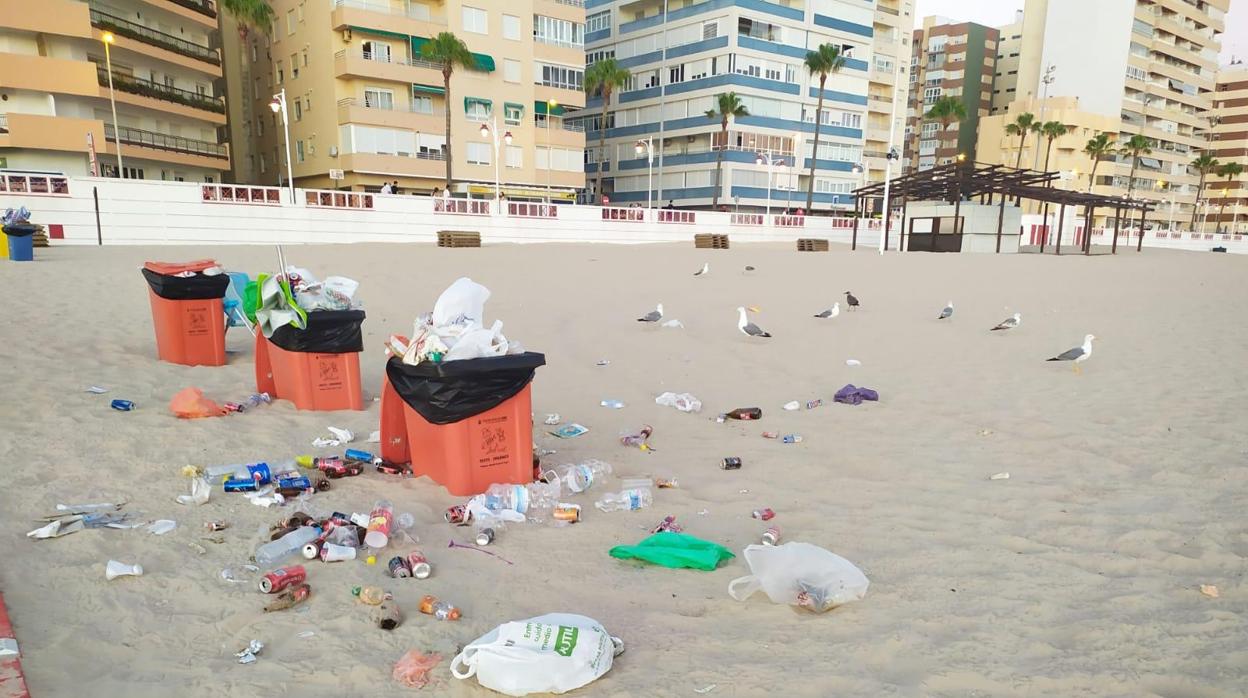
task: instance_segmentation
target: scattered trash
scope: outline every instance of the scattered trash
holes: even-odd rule
[[[684,328],[683,323],[678,319],[673,319],[662,322],[660,327],[669,328]]]
[[[1217,587],[1218,586],[1201,584],[1200,587],[1200,592],[1204,595],[1211,598],[1219,598],[1219,591]]]
[[[790,444],[799,443],[803,441],[803,437],[799,434],[788,434],[783,437],[782,441],[786,444]]]
[[[619,559],[637,559],[670,568],[688,568],[712,571],[722,562],[736,557],[733,553],[721,545],[685,534],[672,532],[660,532],[652,535],[635,545],[629,546],[614,546],[609,552],[610,556]]]
[[[626,489],[617,493],[608,493],[596,502],[595,506],[603,512],[624,511],[632,511],[647,507],[653,502],[653,495],[647,487],[639,489]]]
[[[285,589],[294,585],[303,583],[306,579],[306,570],[301,564],[289,567],[279,568],[265,574],[259,581],[259,587],[262,592],[268,594],[278,593]]]
[[[198,505],[206,503],[209,499],[211,487],[206,479],[198,476],[195,476],[190,479],[190,493],[187,495],[181,495],[177,496],[176,501],[181,504],[187,505],[192,504]]]
[[[709,693],[717,688],[717,684],[711,684],[701,688],[697,688],[693,689],[695,693],[701,694],[705,694]]]
[[[762,415],[762,408],[752,407],[747,408],[737,408],[727,413],[720,415],[725,419],[731,419],[745,421],[749,421],[761,419]]]
[[[79,516],[70,521],[57,520],[27,533],[27,537],[38,540],[51,538],[55,538],[77,532],[84,529],[85,525]]]
[[[223,416],[229,411],[214,401],[204,396],[201,389],[193,387],[188,387],[178,392],[170,401],[169,408],[174,415],[181,419],[191,419]]]
[[[668,479],[666,478],[656,478],[654,481],[656,487],[662,489],[675,488],[679,488],[679,483],[677,479],[673,478]]]
[[[650,531],[652,534],[666,531],[678,533],[683,532],[683,526],[677,523],[675,515],[668,515]]]
[[[864,401],[878,401],[878,392],[869,388],[861,387],[857,387],[852,384],[848,384],[836,392],[834,398],[834,402],[852,405],[856,405],[860,404]]]
[[[397,604],[392,601],[385,601],[374,609],[371,614],[372,621],[381,629],[386,630],[392,630],[400,625],[403,619],[402,614]]]
[[[806,402],[805,406],[807,410],[814,409],[823,405],[823,401],[820,399],[817,399]]]
[[[626,432],[621,434],[620,441],[622,445],[630,447],[636,447],[643,451],[650,452],[655,450],[647,443],[653,432],[653,428],[649,425],[643,425],[641,429],[636,432],[630,433]]]
[[[421,613],[432,615],[438,620],[449,620],[453,621],[461,619],[461,610],[447,602],[439,600],[436,596],[430,595],[426,595],[421,600],[419,606]]]
[[[801,409],[801,404],[797,401],[791,401],[784,404],[783,409],[787,411],[795,411]]]
[[[253,639],[247,646],[234,655],[239,658],[239,664],[250,664],[255,662],[257,657],[264,648],[264,644],[257,640]]]
[[[326,429],[331,433],[331,437],[318,437],[311,443],[315,447],[322,448],[332,446],[337,446],[352,442],[354,439],[354,435],[350,430],[331,426]]]
[[[144,571],[141,565],[137,564],[128,564],[113,560],[109,560],[106,565],[106,579],[110,581],[122,576],[142,576]]]
[[[132,411],[137,408],[137,404],[129,400],[119,399],[115,399],[110,402],[110,407],[115,410],[122,411]]]
[[[1008,480],[1010,477],[1010,473],[1006,472],[1001,472],[992,475],[988,478],[991,480]]]
[[[571,423],[549,433],[559,438],[573,438],[587,433],[589,429],[577,423]]]
[[[623,641],[610,635],[601,624],[591,618],[573,614],[553,613],[519,621],[504,623],[465,646],[451,663],[452,675],[461,680],[475,676],[481,686],[511,696],[523,696],[538,693],[564,693],[588,685],[609,671],[615,657],[624,651]]]
[[[442,659],[441,655],[435,653],[429,654],[423,654],[416,650],[410,650],[396,662],[392,672],[392,678],[407,687],[419,689],[427,685],[430,679],[430,673]]]
[[[86,393],[99,394],[103,394],[108,392],[108,389],[103,387],[97,386],[91,386],[86,389]]]
[[[757,509],[752,512],[752,518],[758,519],[764,521],[768,521],[774,518],[775,514],[774,510],[770,508],[763,508],[761,509]]]
[[[163,519],[152,522],[147,528],[147,531],[155,535],[163,535],[176,529],[177,525],[177,521],[172,520]]]
[[[682,393],[664,392],[655,399],[656,405],[673,407],[683,412],[700,412],[702,407],[702,402],[690,393]]]
[[[625,403],[621,401],[611,399],[613,400],[604,400],[600,402],[600,405],[611,409],[620,409],[624,407]]]
[[[393,598],[391,594],[380,587],[374,586],[356,586],[351,588],[351,594],[364,604],[375,606],[379,605],[385,601]]]
[[[780,436],[778,431],[762,431],[762,437],[770,439],[776,439]]]
[[[311,638],[315,636],[315,631],[302,631],[295,636],[301,639],[307,639]]]
[[[205,528],[210,531],[215,532],[222,531],[229,527],[228,521],[220,520],[213,520],[211,521],[205,522]]]
[[[774,603],[795,605],[821,613],[843,604],[863,599],[870,583],[858,568],[847,560],[813,544],[798,542],[775,546],[752,545],[745,547],[744,556],[752,574],[730,581],[728,591],[732,598],[742,601],[761,589]]]
[[[221,580],[231,584],[249,584],[253,582],[255,578],[259,573],[259,569],[256,565],[245,564],[223,568],[220,573]]]
[[[602,359],[596,362],[597,367],[598,366],[606,366],[610,364],[610,361],[606,359]]]
[[[990,436],[996,433],[992,430],[988,429],[982,429],[978,431],[978,435],[982,437]]]
[[[611,464],[595,459],[590,459],[581,463],[559,465],[543,474],[542,481],[548,483],[562,483],[573,493],[583,492],[592,487],[595,481],[601,480],[612,474],[613,470]],[[557,500],[559,495],[558,488],[554,489],[544,495]],[[540,504],[534,500],[530,507]]]
[[[380,430],[377,430],[370,432],[369,436],[366,441],[366,443],[381,443],[381,434]]]
[[[310,598],[311,588],[309,584],[303,583],[280,592],[272,601],[263,607],[265,613],[288,609],[300,604]]]
[[[562,418],[560,414],[556,413],[550,413],[546,415],[544,420],[544,424],[549,425],[557,425],[562,422]]]
[[[852,358],[845,361],[846,365],[852,367],[857,367],[862,365],[861,361]]]
[[[738,457],[727,457],[722,459],[721,464],[721,469],[728,470],[739,470],[742,466],[742,460]]]
[[[266,566],[279,561],[303,549],[303,547],[317,539],[321,534],[321,528],[317,526],[300,526],[277,539],[261,545],[255,553],[255,560],[259,565]]]
[[[781,530],[779,526],[774,526],[775,525],[767,528],[761,538],[762,545],[769,546],[774,546],[778,544],[781,538]]]
[[[512,561],[506,559],[496,553],[485,550],[479,547],[460,544],[455,542],[453,540],[448,543],[448,548],[455,548],[472,550],[495,557],[509,565],[515,565]]]

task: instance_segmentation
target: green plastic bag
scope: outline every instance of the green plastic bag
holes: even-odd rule
[[[670,568],[690,568],[708,571],[715,570],[719,563],[735,557],[733,553],[721,545],[685,534],[665,531],[652,535],[633,546],[617,546],[608,551],[610,555],[618,559],[638,559]]]

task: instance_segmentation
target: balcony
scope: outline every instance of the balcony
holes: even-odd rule
[[[340,167],[346,171],[361,171],[380,174],[384,176],[399,176],[422,177],[433,179],[442,179],[445,175],[445,156],[440,152],[424,152],[411,155],[361,153],[344,153],[339,157]]]
[[[100,29],[185,56],[220,66],[221,60],[217,51],[118,17],[93,8],[89,11],[91,25]]]
[[[123,74],[113,71],[113,86],[115,90],[175,103],[220,114],[225,114],[225,103],[219,98],[157,83],[130,75]],[[97,65],[97,79],[100,86],[105,87],[109,86],[108,73],[104,67]]]
[[[388,3],[383,0],[335,0],[331,14],[331,26],[336,30],[355,28],[369,28],[387,32],[430,37],[447,29],[447,20],[445,16],[431,15],[423,5],[408,6],[399,0],[393,0]]]
[[[384,56],[359,50],[342,50],[334,54],[334,66],[335,76],[341,78],[366,78],[386,80],[411,84],[415,83],[437,85],[442,85],[441,64],[420,59]]]
[[[339,125],[351,123],[402,128],[424,133],[443,133],[445,129],[445,109],[437,109],[426,111],[415,109],[411,103],[400,103],[385,107],[369,104],[363,99],[347,98],[337,101],[337,116]]]
[[[167,0],[175,4],[181,6],[213,19],[217,19],[217,12],[213,3],[209,0]]]
[[[111,142],[119,139],[121,143],[170,152],[229,160],[228,150],[226,146],[214,143],[168,135],[124,126],[117,130],[110,124],[104,124],[105,138]]]

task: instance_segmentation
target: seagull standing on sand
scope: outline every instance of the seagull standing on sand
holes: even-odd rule
[[[949,301],[945,307],[942,310],[938,317],[939,320],[948,319],[953,315],[954,309],[953,301]]]
[[[837,301],[831,308],[815,315],[814,317],[824,319],[829,319],[837,317],[840,312],[840,305]]]
[[[703,267],[692,275],[696,276],[701,276],[705,275],[709,273],[709,263],[704,263]]]
[[[657,304],[656,309],[637,319],[638,322],[655,323],[662,319],[663,315],[663,306],[661,302]]]
[[[1046,361],[1073,361],[1073,370],[1077,373],[1081,372],[1080,364],[1088,359],[1092,353],[1092,343],[1096,336],[1089,334],[1084,337],[1083,345],[1068,350]]]
[[[743,334],[754,337],[770,338],[772,335],[764,331],[756,325],[748,321],[745,307],[738,307],[739,316],[738,327]]]
[[[859,301],[850,291],[846,291],[845,293],[847,304],[851,310],[856,310],[860,305]]]
[[[1016,313],[1011,317],[1006,319],[997,325],[990,329],[990,331],[999,331],[1012,329],[1018,327],[1021,323],[1021,314]]]

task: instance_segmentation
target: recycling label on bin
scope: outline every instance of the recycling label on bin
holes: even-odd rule
[[[314,379],[317,390],[323,392],[338,391],[344,388],[341,363],[337,354],[315,354],[314,358],[316,369]]]
[[[211,324],[213,315],[213,308],[211,303],[195,303],[187,301],[181,301],[181,307],[184,313],[183,330],[187,337],[196,337],[208,335],[212,332]],[[218,322],[224,322],[222,318],[218,318]]]
[[[509,465],[511,455],[508,442],[509,420],[507,416],[492,417],[475,419],[471,431],[472,449],[476,467],[483,468],[489,468]]]

